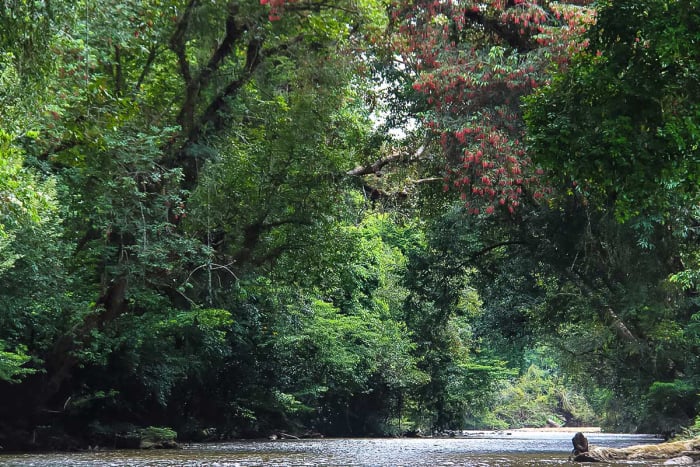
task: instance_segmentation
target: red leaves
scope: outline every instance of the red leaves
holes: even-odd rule
[[[550,65],[565,66],[569,56],[583,46],[577,36],[590,22],[591,10],[561,3],[548,2],[542,5],[533,0],[494,0],[487,2],[443,0],[401,1],[393,12],[392,17],[401,39],[394,41],[405,64],[411,68],[416,78],[412,86],[415,91],[424,95],[423,103],[431,118],[424,125],[439,135],[446,159],[444,191],[449,191],[451,184],[472,212],[494,213],[498,208],[512,212],[519,206],[525,193],[532,194],[530,200],[539,200],[548,189],[541,186],[542,170],[532,166],[522,144],[524,127],[519,106],[522,97],[549,80]],[[454,33],[468,26],[470,31],[463,35]],[[542,47],[548,48],[546,55],[536,49]]]
[[[260,5],[269,5],[270,7],[268,18],[271,21],[279,21],[284,10],[284,6],[289,3],[293,3],[298,0],[260,0]]]

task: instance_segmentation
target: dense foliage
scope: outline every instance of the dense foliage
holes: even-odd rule
[[[0,397],[0,445],[19,449],[95,445],[148,426],[172,427],[181,438],[198,440],[274,434],[380,435],[439,430],[600,423],[619,430],[670,431],[691,423],[697,412],[700,375],[698,125],[700,11],[695,1],[540,2],[523,0],[471,1],[162,0],[101,2],[21,0],[0,5]]]
[[[614,365],[607,371],[618,381],[608,396],[620,407],[625,399],[636,398],[642,404],[630,404],[629,412],[616,415],[621,427],[640,422],[640,429],[672,430],[695,415],[697,399],[697,300],[696,263],[698,232],[698,104],[697,47],[700,6],[695,2],[600,2],[596,24],[589,33],[590,46],[577,57],[571,71],[557,78],[528,102],[527,115],[531,145],[537,160],[551,170],[556,182],[566,193],[568,208],[558,205],[559,212],[578,212],[587,232],[579,260],[593,260],[588,271],[576,273],[590,296],[595,296],[596,321],[607,323],[618,336]],[[583,264],[572,257],[571,273]],[[594,370],[585,362],[588,373]]]

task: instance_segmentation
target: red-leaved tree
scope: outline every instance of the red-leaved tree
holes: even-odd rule
[[[581,35],[594,20],[594,10],[588,6],[591,1],[547,2],[532,0],[430,0],[402,1],[393,3],[391,16],[392,46],[410,75],[423,112],[420,116],[424,125],[439,138],[446,159],[444,191],[457,191],[472,213],[491,213],[500,207],[513,213],[524,199],[538,200],[551,190],[540,182],[542,170],[532,165],[523,143],[524,129],[520,107],[520,98],[547,82],[552,73],[564,69],[570,57],[586,46]]]

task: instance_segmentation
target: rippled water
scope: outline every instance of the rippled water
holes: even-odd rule
[[[573,433],[531,432],[474,433],[460,438],[376,439],[336,439],[273,441],[239,441],[235,442],[185,445],[181,450],[153,451],[106,451],[71,453],[13,454],[0,454],[0,466],[73,466],[187,467],[318,466],[346,466],[361,467],[380,466],[403,467],[454,466],[486,467],[499,466],[572,466],[567,460]],[[654,437],[640,435],[616,435],[592,433],[586,435],[590,443],[601,446],[615,447],[658,442]]]

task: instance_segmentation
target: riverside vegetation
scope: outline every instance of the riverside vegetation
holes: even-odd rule
[[[184,440],[212,440],[286,433],[293,435],[373,436],[473,428],[600,424],[608,430],[671,433],[696,424],[700,375],[700,182],[700,6],[697,1],[371,0],[116,0],[111,2],[14,0],[0,4],[0,445],[9,450],[81,448],[154,431]]]

